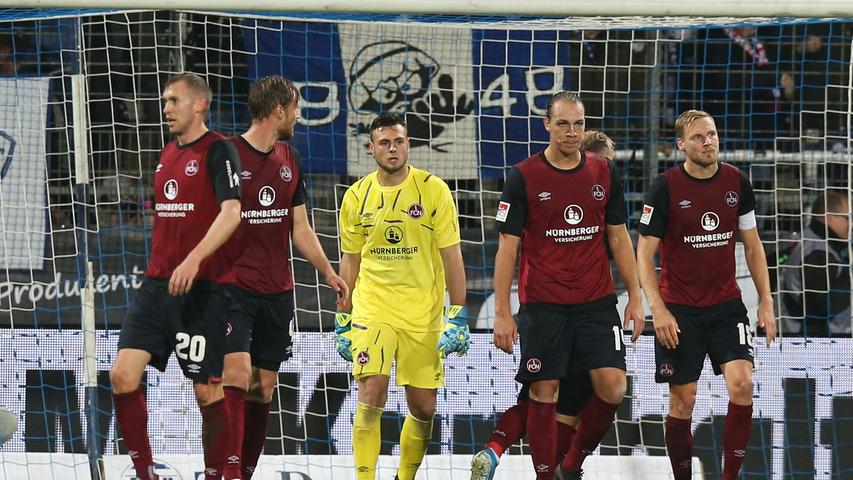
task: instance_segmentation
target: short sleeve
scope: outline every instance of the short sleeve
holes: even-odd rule
[[[517,167],[513,167],[507,176],[496,214],[498,232],[521,237],[523,232],[526,221],[527,213],[527,200],[525,180],[522,172]]]
[[[627,211],[625,199],[624,183],[618,169],[612,161],[608,160],[608,164],[611,174],[611,182],[610,197],[605,209],[605,220],[608,225],[619,225],[627,223]]]
[[[430,180],[433,193],[433,205],[434,211],[432,212],[433,234],[438,248],[444,248],[460,243],[460,235],[457,208],[453,197],[448,185],[444,181],[433,176]]]
[[[219,140],[209,145],[207,157],[207,165],[208,171],[218,203],[231,199],[240,199],[240,183],[239,178],[240,166],[239,155],[234,145],[230,142],[226,140]]]
[[[292,147],[290,147],[294,160],[294,164],[296,168],[296,173],[297,185],[293,195],[291,203],[293,207],[305,204],[307,201],[307,190],[304,179],[302,158],[299,151]]]
[[[339,218],[339,229],[341,241],[341,252],[349,254],[360,254],[363,246],[365,242],[364,231],[358,212],[360,201],[358,197],[356,186],[360,184],[358,182],[347,190],[344,196],[341,207]]]
[[[668,222],[669,193],[668,186],[664,177],[660,174],[652,183],[645,197],[644,202],[643,209],[640,220],[637,226],[637,230],[641,235],[662,238],[665,234]]]
[[[756,206],[756,201],[754,191],[750,180],[744,171],[740,171],[741,194],[740,205],[738,212],[739,217],[755,210]]]

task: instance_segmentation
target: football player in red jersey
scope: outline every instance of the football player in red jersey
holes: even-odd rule
[[[759,326],[765,328],[767,346],[776,338],[776,327],[766,257],[757,229],[754,192],[748,177],[736,167],[718,160],[719,139],[714,120],[706,111],[689,110],[679,116],[675,124],[678,148],[685,153],[685,162],[664,172],[655,179],[647,193],[639,225],[638,262],[642,286],[652,312],[655,329],[656,382],[670,385],[670,408],[666,423],[666,445],[676,480],[692,479],[692,442],[691,419],[700,376],[706,355],[710,358],[715,373],[724,375],[730,400],[724,429],[723,452],[724,461],[723,480],[737,479],[745,456],[752,421],[753,371],[754,352],[751,327],[736,279],[735,244],[738,238],[743,242],[746,261],[760,298],[758,313]],[[661,279],[655,273],[654,256],[660,248]]]
[[[527,433],[526,427],[529,399],[529,387],[524,385],[518,397],[518,403],[507,410],[501,415],[484,449],[480,451],[472,458],[471,475],[470,480],[493,480],[501,455]],[[556,458],[560,459],[564,457],[570,447],[577,429],[581,409],[594,392],[588,372],[583,372],[561,380],[556,410],[557,427]],[[589,129],[584,131],[581,150],[599,154],[609,160],[613,160],[616,154],[614,141],[603,132]]]
[[[537,478],[580,478],[582,461],[598,444],[612,423],[616,409],[623,399],[627,386],[622,331],[604,238],[605,232],[616,266],[629,294],[625,315],[625,325],[633,321],[633,340],[641,333],[644,322],[633,247],[626,226],[627,215],[621,178],[612,162],[597,154],[580,150],[585,128],[585,110],[580,98],[571,92],[558,92],[549,101],[544,122],[550,137],[547,149],[516,164],[507,178],[496,218],[500,235],[495,264],[496,316],[494,330],[495,346],[510,353],[517,334],[521,340],[521,360],[516,380],[529,386],[530,392],[526,426]],[[556,408],[560,380],[589,371],[595,393],[585,404],[581,412],[580,426],[558,472],[555,468],[557,435]],[[519,323],[517,328],[510,312],[509,295],[517,257],[519,265]]]
[[[205,477],[219,480],[224,465],[227,416],[221,384],[228,302],[223,284],[229,282],[232,257],[226,249],[220,249],[236,229],[240,220],[239,158],[235,149],[222,135],[208,130],[204,124],[213,94],[205,80],[194,74],[187,73],[174,76],[167,81],[163,93],[164,113],[170,132],[177,138],[164,146],[154,175],[155,207],[151,254],[143,285],[136,294],[122,325],[116,358],[110,372],[117,422],[139,479],[157,480],[147,430],[147,407],[139,384],[147,364],[164,371],[173,350],[186,377],[191,378],[202,416],[202,441],[205,452]]]
[[[247,132],[229,139],[235,146],[241,158],[242,199],[241,224],[235,236],[240,254],[234,263],[234,285],[229,288],[232,300],[224,369],[225,398],[231,415],[230,444],[224,475],[226,480],[240,478],[247,480],[251,478],[264,445],[273,390],[277,382],[280,363],[291,355],[291,322],[294,316],[293,279],[290,262],[290,241],[320,273],[342,301],[348,296],[348,287],[332,268],[308,219],[306,204],[307,196],[300,156],[297,150],[283,141],[292,139],[298,117],[298,92],[290,80],[280,76],[268,76],[253,82],[248,95],[248,106],[253,120]]]

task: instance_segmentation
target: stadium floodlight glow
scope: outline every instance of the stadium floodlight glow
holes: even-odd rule
[[[184,0],[179,3],[180,8],[189,10],[306,12],[319,13],[364,13],[474,15],[561,16],[706,16],[711,17],[728,16],[743,17],[754,16],[777,17],[842,17],[853,16],[853,3],[848,0],[789,0],[762,0],[747,2],[736,0],[692,3],[660,0],[639,2],[635,1],[601,0],[594,2],[555,0],[542,0],[535,2],[520,2],[513,0],[432,0],[424,2],[404,2],[384,0],[362,0],[355,2],[348,0],[321,0],[309,2],[292,0],[259,0],[247,3],[239,0]],[[84,2],[77,0],[8,0],[4,3],[7,7],[30,8],[75,8],[122,9],[163,8],[163,3],[157,0],[88,0]]]

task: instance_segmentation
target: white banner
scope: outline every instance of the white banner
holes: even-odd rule
[[[409,161],[416,166],[444,178],[478,178],[475,120],[473,116],[476,100],[473,90],[472,49],[470,29],[439,29],[401,25],[341,23],[339,27],[342,61],[347,83],[348,119],[348,174],[361,177],[375,170],[376,163],[366,150],[368,125],[381,112],[407,113],[408,131],[412,144]]]
[[[0,224],[0,269],[42,270],[44,261],[46,237],[48,233],[48,204],[46,196],[46,125],[49,85],[49,79],[38,78],[34,79],[0,79],[0,206],[2,210]]]
[[[768,453],[768,478],[782,479],[792,451],[790,441],[813,453],[816,479],[831,479],[833,451],[847,444],[847,432],[835,424],[836,409],[853,393],[853,341],[849,339],[784,339],[770,350],[764,347],[762,338],[756,337],[755,389],[753,418],[764,422],[767,429],[761,438],[762,448],[751,455]],[[69,417],[78,423],[77,442],[85,440],[85,408],[82,365],[82,336],[79,331],[4,329],[0,333],[0,404],[19,414],[18,432],[1,450],[8,453],[25,451],[28,431],[26,409],[29,401],[31,411],[57,411],[64,421],[53,423],[67,429]],[[332,334],[303,333],[295,335],[294,358],[283,364],[280,372],[291,375],[292,384],[280,390],[279,402],[272,409],[294,423],[282,423],[284,440],[303,453],[305,438],[326,442],[340,455],[351,455],[351,425],[357,402],[356,388],[345,376],[352,366],[341,359],[334,350]],[[466,357],[453,356],[446,361],[446,387],[439,391],[435,442],[440,442],[443,455],[452,453],[453,444],[471,433],[468,419],[487,421],[516,402],[517,386],[513,380],[519,357],[498,352],[491,344],[491,334],[475,334],[473,346]],[[174,361],[164,374],[148,369],[149,430],[155,455],[192,455],[202,452],[199,432],[201,421],[191,384],[184,378]],[[653,383],[654,357],[651,337],[643,336],[635,347],[628,342],[627,359],[632,383],[626,403],[630,408],[628,417],[618,417],[619,425],[660,423],[668,408],[667,387]],[[694,430],[709,429],[710,418],[726,415],[728,401],[723,377],[714,376],[708,363],[699,386],[693,420]],[[97,368],[105,376],[114,358],[118,331],[101,331],[97,339]],[[385,412],[405,415],[407,409],[402,388],[391,387]],[[107,417],[100,427],[106,439],[105,455],[115,453],[115,420]],[[312,431],[309,422],[318,419],[310,406],[329,405],[329,426],[323,422],[322,432]],[[659,454],[658,447],[638,438],[638,444],[626,445],[635,455]],[[790,401],[809,405],[813,412],[788,419]],[[815,433],[813,446],[787,436],[797,429]],[[805,381],[814,382],[811,393],[785,391],[794,383]],[[59,426],[51,448],[63,452],[64,441]],[[45,416],[31,415],[36,428],[45,428]],[[465,419],[462,432],[453,432],[457,419]],[[43,406],[39,403],[54,396],[58,404]],[[48,384],[49,378],[58,378],[68,384]],[[343,385],[329,383],[335,378],[344,380]],[[101,405],[109,416],[109,404]],[[337,394],[340,403],[330,403]],[[399,454],[396,445],[390,454]],[[65,376],[50,375],[65,371]]]

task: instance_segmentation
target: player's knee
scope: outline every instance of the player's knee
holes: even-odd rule
[[[117,366],[113,366],[109,372],[109,376],[111,383],[113,393],[129,393],[135,390],[139,387],[139,381],[134,374],[127,369]]]
[[[247,397],[248,400],[258,403],[268,403],[272,401],[272,397],[276,382],[273,380],[268,379],[264,377],[253,378],[248,390]]]
[[[696,397],[696,391],[691,392],[680,392],[670,396],[670,409],[672,414],[677,418],[690,418],[694,409]]]
[[[237,387],[247,391],[250,385],[251,369],[248,367],[241,365],[230,365],[226,363],[223,373],[223,381],[224,385]]]
[[[548,381],[540,381],[533,383],[530,387],[530,398],[538,402],[553,403],[558,400],[559,381]]]
[[[436,409],[436,405],[433,403],[429,404],[423,405],[409,405],[409,413],[414,417],[419,420],[425,421],[431,419],[435,416]]]
[[[730,394],[731,398],[741,404],[744,404],[751,399],[753,395],[754,385],[752,378],[748,378],[738,379],[732,382]]]
[[[627,390],[627,385],[625,381],[612,381],[600,387],[597,392],[598,396],[604,401],[611,404],[620,404],[623,400]]]

